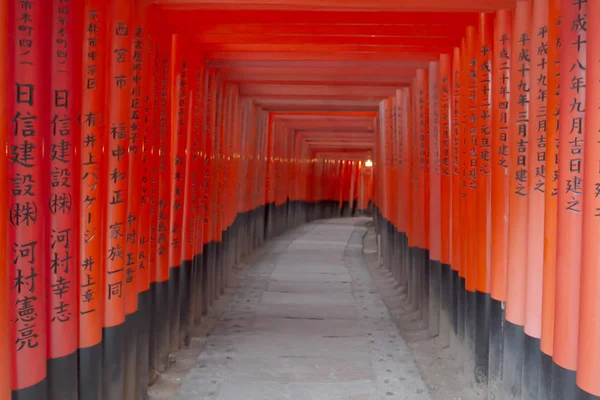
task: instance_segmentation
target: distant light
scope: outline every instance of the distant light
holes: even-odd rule
[[[373,165],[372,161],[370,159],[366,161],[365,164],[366,167],[372,167]]]

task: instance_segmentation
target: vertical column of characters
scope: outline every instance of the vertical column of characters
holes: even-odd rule
[[[152,133],[154,121],[153,100],[154,102],[155,49],[149,35],[148,28],[148,11],[144,0],[135,0],[134,27],[135,33],[132,37],[132,83],[140,89],[132,90],[132,111],[130,121],[132,133],[129,144],[135,146],[137,160],[129,163],[139,163],[135,172],[138,180],[138,207],[136,217],[137,222],[128,227],[128,236],[131,237],[133,225],[136,229],[133,239],[137,242],[135,247],[128,243],[128,253],[134,252],[136,276],[138,321],[137,326],[137,354],[135,367],[136,377],[135,398],[140,398],[146,392],[149,385],[151,312],[151,283],[152,273],[150,265],[151,251],[150,243],[152,206],[151,201],[151,171],[154,166]],[[131,143],[135,131],[138,136],[135,142]],[[129,313],[130,302],[127,298],[126,306]],[[131,192],[134,188],[127,188]]]
[[[107,134],[103,143],[106,150],[106,162],[103,169],[103,180],[106,186],[105,201],[106,206],[103,231],[104,254],[106,265],[104,276],[104,314],[103,355],[104,396],[116,399],[122,398],[124,389],[125,335],[123,325],[125,321],[126,241],[128,189],[128,154],[130,127],[131,67],[132,3],[128,1],[111,1],[108,6],[107,34],[110,42],[108,48],[106,92],[107,112]]]
[[[468,26],[466,30],[466,46],[465,65],[466,87],[465,120],[466,124],[465,129],[465,151],[466,155],[465,180],[465,219],[466,225],[465,229],[466,239],[465,245],[466,255],[465,261],[466,279],[465,287],[468,292],[473,293],[476,288],[476,246],[477,234],[476,230],[477,184],[477,149],[478,145],[477,134],[477,53],[478,34],[475,26]],[[467,303],[467,308],[472,304]],[[468,318],[475,316],[471,314]]]
[[[465,39],[464,72],[465,91],[464,142],[465,172],[464,206],[465,232],[464,254],[465,268],[465,344],[470,357],[474,360],[476,341],[476,333],[478,324],[476,310],[477,303],[476,298],[476,283],[477,225],[477,178],[478,174],[477,167],[477,150],[478,146],[477,129],[478,122],[477,95],[477,59],[478,51],[477,46],[479,35],[475,26],[467,26]]]
[[[511,127],[509,131],[509,211],[506,318],[504,359],[505,379],[507,394],[521,395],[524,341],[525,305],[525,293],[527,261],[528,180],[528,146],[530,139],[529,131],[531,94],[530,87],[532,17],[532,3],[527,0],[518,0],[515,12],[512,43],[513,54],[511,60],[510,100],[511,104],[510,113]]]
[[[461,100],[460,96],[461,92],[460,67],[461,69],[461,48],[455,47],[452,55],[451,78],[450,82],[451,86],[451,96],[449,101],[451,102],[450,128],[451,154],[451,193],[450,197],[451,205],[451,229],[450,233],[451,239],[450,249],[451,257],[451,291],[450,312],[454,335],[458,338],[458,302],[460,291],[460,272],[461,256],[460,252],[461,248],[460,190],[461,181],[460,176],[460,152],[461,148],[460,143],[460,120],[461,110],[460,108]]]
[[[147,257],[149,289],[149,304],[148,317],[150,318],[149,339],[149,380],[157,375],[158,367],[158,342],[157,335],[161,332],[155,332],[154,328],[159,320],[154,317],[157,313],[159,285],[157,266],[157,241],[159,177],[159,135],[160,113],[160,50],[154,33],[149,29],[148,35],[149,57],[149,97],[150,115],[146,125],[149,138],[148,142],[150,149],[147,171],[148,176],[147,195],[149,204]],[[152,21],[150,17],[148,27],[152,26]]]
[[[402,211],[404,199],[402,193],[400,177],[402,150],[401,138],[402,130],[401,105],[401,90],[397,89],[393,99],[393,114],[395,138],[395,144],[394,148],[395,152],[394,171],[395,180],[394,181],[394,191],[396,194],[396,228],[394,233],[402,232]],[[358,175],[360,178],[360,162],[356,163]],[[399,240],[398,235],[395,240]]]
[[[78,347],[78,298],[77,283],[78,269],[76,265],[78,247],[74,242],[79,235],[78,224],[79,206],[78,195],[79,187],[76,149],[80,142],[80,126],[77,122],[81,107],[81,44],[83,32],[83,8],[77,3],[55,0],[53,4],[52,17],[52,30],[51,63],[52,77],[50,98],[51,102],[51,130],[49,155],[50,159],[50,196],[48,204],[50,215],[49,227],[47,231],[49,247],[45,257],[49,270],[46,289],[48,298],[47,311],[49,319],[48,339],[49,377],[49,397],[77,398],[77,375],[71,372],[77,369],[77,357],[75,353]]]
[[[212,287],[211,282],[213,277],[214,265],[212,261],[212,249],[214,237],[213,229],[214,221],[214,210],[213,206],[215,157],[214,153],[215,141],[215,128],[216,98],[218,94],[216,76],[216,72],[213,68],[206,71],[206,88],[204,122],[204,151],[205,155],[204,162],[204,188],[203,197],[204,205],[203,209],[204,225],[204,242],[205,246],[203,272],[203,313],[207,313],[208,307],[212,301]]]
[[[143,157],[143,125],[144,111],[143,98],[145,45],[145,20],[145,11],[142,7],[139,0],[135,0],[132,6],[130,62],[131,62],[131,77],[128,152],[128,195],[127,208],[125,256],[125,304],[126,308],[125,337],[125,398],[134,398],[138,389],[138,341],[143,341],[145,332],[148,328],[141,324],[142,320],[143,304],[139,304],[139,236],[142,184],[141,180]],[[138,313],[138,308],[142,308],[142,312]]]
[[[218,246],[217,251],[221,252],[222,230],[223,221],[222,218],[223,207],[221,199],[224,181],[223,170],[224,165],[223,154],[223,150],[224,140],[223,136],[224,126],[227,119],[227,106],[229,97],[228,84],[226,84],[221,76],[219,75],[217,117],[215,128],[215,170],[214,181],[215,195],[213,199],[215,221],[214,230],[215,240]],[[221,265],[216,265],[217,271],[217,280],[220,276]]]
[[[185,167],[183,172],[184,176],[182,180],[183,200],[182,206],[183,210],[181,225],[181,249],[180,253],[181,265],[180,277],[181,281],[179,299],[181,309],[180,316],[180,327],[179,344],[180,348],[188,345],[190,331],[194,324],[193,318],[194,296],[194,268],[193,264],[194,254],[193,247],[194,237],[193,232],[196,219],[196,179],[193,155],[197,147],[197,142],[195,143],[194,121],[195,103],[196,73],[199,63],[199,57],[191,52],[186,52],[186,56],[189,60],[187,64],[187,80],[185,90],[187,100],[183,106],[179,101],[179,107],[185,107],[185,144],[183,155]]]
[[[78,242],[79,294],[78,306],[79,314],[79,373],[80,387],[86,387],[79,394],[81,399],[96,399],[102,397],[102,357],[100,344],[102,340],[102,329],[104,325],[104,313],[103,288],[105,264],[102,237],[105,207],[103,203],[105,183],[101,181],[105,152],[104,147],[106,124],[106,60],[108,42],[107,33],[107,10],[105,2],[96,0],[86,0],[84,14],[85,23],[84,27],[82,85],[81,131],[79,159],[81,176],[79,197],[81,202],[79,217],[79,228],[82,232],[77,238]]]
[[[170,135],[171,123],[171,102],[172,80],[171,72],[172,64],[172,43],[171,36],[159,33],[156,38],[157,50],[156,96],[155,111],[156,127],[157,171],[155,175],[156,201],[156,224],[152,227],[156,235],[155,256],[156,287],[154,305],[154,323],[152,329],[155,341],[155,367],[160,373],[167,368],[170,339],[168,281],[170,277],[169,252],[171,233],[169,226],[171,208],[170,203],[171,174],[170,176],[171,162],[170,156],[171,150],[171,139]]]
[[[8,56],[8,2],[1,2],[0,7],[0,61],[0,84],[0,148],[6,148],[8,137],[8,121],[7,108],[8,100],[7,96],[8,90],[7,82]],[[0,320],[9,322],[9,290],[10,286],[9,277],[9,265],[6,245],[0,247]],[[10,357],[6,356],[0,359],[0,400],[8,400],[11,396],[11,373],[12,362]],[[9,355],[11,350],[10,330],[3,328],[0,332],[0,354]],[[6,212],[7,208],[7,196],[4,192],[0,197],[0,220],[6,221],[8,216]],[[0,153],[0,176],[7,176],[7,166],[6,153]],[[6,236],[6,224],[1,224],[0,229],[0,243],[8,243]]]
[[[512,34],[512,12],[504,10],[499,10],[496,15],[493,50],[494,54],[492,93],[492,105],[493,109],[492,118],[493,129],[492,142],[493,147],[491,165],[492,182],[491,189],[491,240],[490,271],[491,297],[503,303],[506,299],[506,280],[508,249],[507,251],[508,219],[508,158],[509,154],[508,137],[510,110],[510,78]]]
[[[223,181],[223,124],[227,117],[225,115],[228,95],[226,85],[219,74],[217,74],[217,92],[215,112],[214,139],[214,146],[213,150],[214,158],[213,190],[212,205],[214,222],[213,227],[213,238],[216,246],[220,246],[221,238],[221,216],[222,207],[220,202],[221,196],[221,192]],[[219,265],[215,265],[218,274]]]
[[[205,110],[204,105],[206,91],[205,66],[204,56],[202,56],[194,72],[195,76],[195,84],[194,99],[195,97],[193,124],[195,147],[194,145],[195,152],[192,160],[196,175],[196,214],[194,246],[194,255],[198,256],[202,254],[204,241],[204,219],[203,206],[204,184],[205,149],[204,130],[204,114]],[[200,292],[200,286],[195,289]]]
[[[380,166],[380,157],[381,159],[380,152],[380,136],[378,131],[375,131],[374,138],[374,147],[373,152],[374,152],[373,156],[374,160],[374,169],[379,170]],[[381,215],[381,211],[379,205],[379,188],[376,187],[374,196],[375,200],[377,217],[378,219]]]
[[[398,169],[399,157],[398,150],[399,138],[398,107],[397,96],[390,97],[390,113],[392,128],[392,139],[391,148],[392,154],[391,177],[391,184],[393,213],[392,222],[393,226],[392,235],[392,239],[394,242],[394,258],[395,256],[397,247],[396,238],[397,240],[396,234],[400,225],[399,220],[399,215],[401,204],[401,200],[399,196],[398,183]],[[356,178],[355,172],[357,164],[353,161],[353,177]],[[350,205],[352,207],[354,199],[352,197]],[[396,258],[393,262],[397,264]]]
[[[405,164],[404,152],[405,150],[405,143],[403,139],[404,119],[403,89],[397,89],[395,97],[395,113],[396,135],[396,150],[397,154],[396,163],[396,180],[397,205],[398,209],[397,214],[397,230],[401,235],[406,231],[405,228],[404,210],[406,199],[406,194],[404,190],[405,187],[403,183],[403,171]],[[364,179],[362,178],[363,162],[359,162],[358,165],[360,188],[359,194],[360,193],[364,192]],[[365,198],[365,196],[361,194],[361,198]],[[358,209],[362,209],[362,207],[358,207]],[[401,236],[399,238],[401,241]]]
[[[483,294],[489,294],[489,272],[490,248],[489,241],[490,227],[491,176],[492,132],[492,82],[493,30],[493,14],[487,13],[479,13],[479,33],[476,45],[477,57],[477,122],[476,126],[477,130],[476,181],[477,188],[476,193],[476,257],[475,261],[476,273],[476,290]]]
[[[510,109],[510,79],[512,32],[512,12],[507,10],[499,10],[496,14],[493,43],[492,81],[491,85],[492,123],[493,132],[491,138],[491,168],[490,241],[490,275],[489,279],[491,300],[490,313],[489,360],[488,365],[488,384],[490,396],[497,398],[502,397],[503,334],[504,320],[503,302],[506,301],[506,283],[508,252],[508,195],[509,181],[508,158],[509,153],[508,140]]]
[[[411,207],[410,174],[411,156],[410,158],[411,146],[410,115],[410,88],[406,87],[401,90],[401,100],[402,130],[401,134],[402,152],[401,187],[404,200],[402,204],[403,224],[403,234],[402,243],[403,253],[401,261],[403,265],[403,282],[406,284],[408,280],[408,237],[411,227]],[[368,209],[368,203],[371,193],[371,189],[370,185],[372,181],[372,172],[367,169],[366,173],[370,173],[365,178],[365,201]]]
[[[142,199],[147,188],[144,178],[145,159],[146,141],[145,119],[147,118],[147,105],[146,101],[147,91],[148,45],[147,40],[145,7],[143,7],[141,0],[136,0],[134,4],[134,10],[130,35],[131,39],[131,78],[128,150],[129,157],[128,174],[128,191],[125,256],[126,260],[125,281],[126,303],[126,315],[131,315],[138,311],[138,293],[140,293],[140,285],[139,281],[141,273],[147,275],[147,271],[141,272],[147,265],[140,260],[141,219]]]
[[[529,142],[530,100],[531,39],[532,33],[531,9],[532,5],[530,1],[520,0],[517,4],[514,21],[513,48],[513,55],[511,65],[512,74],[511,85],[511,119],[513,123],[509,132],[509,210],[508,267],[507,305],[506,317],[509,322],[520,327],[524,326],[526,263],[527,249],[528,183],[529,179],[528,170],[528,146]]]
[[[561,146],[559,153],[556,283],[554,359],[555,366],[552,379],[552,399],[575,397],[575,371],[577,367],[580,295],[582,222],[583,176],[586,111],[586,80],[588,27],[587,0],[561,1],[561,67],[560,85],[561,91],[560,114],[563,119],[559,129],[559,139]]]
[[[230,171],[230,151],[232,135],[231,131],[234,120],[234,114],[235,110],[234,103],[234,93],[235,85],[227,83],[226,88],[227,94],[224,106],[225,111],[223,125],[221,133],[221,145],[222,153],[221,160],[222,168],[221,188],[219,201],[221,204],[221,223],[220,232],[221,238],[220,261],[221,268],[220,275],[220,292],[223,293],[224,291],[228,274],[228,251],[227,247],[229,243],[228,236],[230,203],[225,201],[225,197],[228,192],[229,185],[231,180],[229,175]]]
[[[225,147],[224,151],[225,167],[225,173],[226,180],[223,192],[224,212],[224,224],[223,228],[226,235],[227,246],[229,246],[229,230],[231,226],[232,218],[232,202],[225,201],[226,198],[232,190],[233,174],[232,176],[233,164],[233,159],[234,137],[237,133],[235,129],[237,121],[237,85],[231,85],[230,88],[231,93],[229,100],[229,115],[225,132],[224,133]],[[229,253],[228,248],[225,256],[227,267]],[[265,194],[264,190],[265,190],[267,182],[265,182],[265,186],[263,189],[263,199]]]
[[[548,21],[547,88],[545,179],[544,249],[543,262],[542,321],[541,350],[543,354],[542,361],[542,378],[540,388],[540,397],[550,398],[551,383],[550,384],[553,349],[555,302],[555,291],[557,240],[558,190],[558,158],[560,95],[560,76],[561,70],[560,61],[561,43],[560,39],[561,9],[560,0],[549,0]]]
[[[417,101],[417,96],[418,90],[416,84],[416,78],[413,78],[411,86],[409,90],[409,113],[410,117],[409,132],[410,145],[409,146],[409,187],[408,187],[410,199],[409,207],[410,213],[410,217],[409,241],[408,245],[412,248],[416,245],[416,236],[418,228],[417,219],[418,195],[416,178],[418,177],[416,147],[418,143],[416,128],[418,124]],[[374,182],[374,187],[378,187],[380,182]],[[409,261],[412,268],[412,259]],[[377,175],[377,181],[380,179]]]
[[[439,343],[444,347],[449,346],[450,341],[452,302],[452,291],[453,293],[451,264],[452,248],[452,128],[452,102],[451,98],[452,90],[452,54],[441,54],[439,62],[439,73],[437,78],[439,87],[439,105],[440,167],[440,247],[441,279],[440,318]]]
[[[527,166],[528,173],[528,217],[525,301],[525,343],[523,388],[525,393],[537,394],[539,385],[540,361],[540,355],[539,340],[541,336],[542,291],[543,283],[544,219],[545,196],[547,108],[547,71],[548,39],[548,0],[535,0],[533,4],[533,25],[531,33],[532,39],[530,43],[531,66],[530,93],[530,109],[529,138]]]
[[[146,250],[146,262],[148,266],[149,300],[149,310],[148,314],[151,321],[154,320],[157,279],[158,275],[156,266],[157,250],[158,197],[158,136],[159,114],[158,110],[159,100],[159,50],[157,42],[153,34],[149,28],[148,36],[148,44],[149,86],[148,90],[149,98],[147,103],[150,108],[146,125],[149,148],[147,170],[148,179],[147,183],[148,215],[148,240]],[[155,334],[152,321],[149,331],[149,375],[155,373],[157,358]],[[151,19],[149,19],[149,27],[151,26]]]
[[[137,150],[140,154],[139,179],[140,183],[139,190],[139,204],[137,232],[138,243],[137,262],[137,287],[140,294],[147,292],[150,288],[151,277],[150,266],[151,206],[151,172],[153,167],[153,159],[154,150],[152,136],[154,121],[155,65],[156,54],[153,42],[149,37],[146,8],[142,0],[136,1],[135,24],[136,35],[132,38],[134,49],[132,67],[134,73],[139,69],[140,103],[139,120],[133,120],[133,109],[132,113],[132,120],[136,123],[140,138]],[[139,78],[134,78],[134,82]]]
[[[47,322],[46,313],[47,307],[46,278],[50,272],[45,263],[48,241],[45,229],[48,218],[47,206],[49,198],[49,188],[45,177],[48,170],[48,150],[44,146],[51,138],[50,119],[50,70],[47,65],[50,54],[50,19],[45,17],[51,14],[51,1],[18,0],[8,3],[8,71],[7,113],[9,134],[7,143],[8,165],[8,224],[9,298],[9,319],[5,328],[10,334],[11,349],[8,357],[12,362],[12,399],[46,399]]]
[[[425,69],[425,71],[422,88],[423,92],[423,106],[419,108],[419,117],[423,124],[423,136],[421,146],[421,152],[420,156],[425,156],[422,162],[423,168],[422,190],[423,194],[422,200],[423,214],[423,225],[422,248],[429,252],[430,246],[430,185],[430,174],[431,170],[430,165],[430,127],[429,122],[430,106],[429,87],[430,73],[429,69]],[[428,267],[427,257],[425,254],[424,258],[425,266]]]
[[[235,120],[233,136],[232,159],[232,167],[231,172],[232,178],[230,194],[238,194],[238,190],[240,183],[239,171],[241,158],[241,152],[243,129],[243,101],[240,95],[240,90],[239,86],[236,86],[235,95]],[[238,218],[240,210],[240,206],[239,199],[235,198],[235,201],[231,203],[231,217],[232,223],[235,227],[233,236],[237,235],[238,225]],[[274,183],[271,184],[271,191],[274,195],[275,191]],[[238,245],[235,243],[234,247]]]
[[[451,54],[441,54],[439,64],[439,76],[438,80],[440,101],[439,105],[440,121],[439,133],[440,137],[440,236],[441,243],[440,246],[440,260],[443,265],[451,265],[451,207],[452,201],[451,197],[452,179],[452,151],[451,128],[452,109],[451,96],[452,89],[451,68]]]
[[[390,112],[390,103],[389,99],[381,100],[380,107],[380,119],[382,120],[380,133],[381,137],[380,145],[381,145],[384,163],[382,167],[383,175],[382,189],[383,193],[383,203],[384,217],[390,224],[391,220],[392,210],[391,211],[392,203],[391,176],[392,158],[393,154],[392,149],[393,138],[392,133],[392,122]],[[342,178],[343,190],[346,183]],[[345,200],[344,192],[342,192],[342,200]],[[345,162],[342,168],[346,167]],[[346,171],[343,169],[344,176]]]
[[[220,224],[220,214],[219,216],[220,205],[218,204],[219,188],[220,162],[220,124],[222,116],[222,107],[225,94],[223,90],[223,82],[220,78],[217,70],[215,73],[215,88],[214,119],[212,129],[213,130],[212,153],[213,172],[211,176],[212,185],[211,202],[211,214],[212,224],[211,224],[213,247],[213,260],[210,268],[214,268],[215,275],[218,267],[214,264],[217,261],[214,259],[217,244],[219,240],[218,235],[218,228]]]
[[[417,247],[423,249],[427,249],[428,239],[427,235],[428,227],[428,221],[426,217],[426,191],[425,186],[428,167],[426,165],[428,149],[427,150],[428,138],[428,120],[426,103],[428,102],[427,84],[428,80],[428,75],[425,69],[418,69],[416,73],[416,116],[417,122],[416,127],[417,137],[416,135],[417,146],[416,150],[417,164],[417,201],[416,205],[417,209],[418,221]]]
[[[422,226],[423,222],[422,209],[423,196],[421,195],[420,180],[420,162],[421,140],[420,129],[421,125],[419,105],[422,97],[422,83],[415,76],[412,83],[411,112],[412,116],[411,133],[412,137],[411,156],[412,169],[411,176],[411,197],[412,227],[411,236],[409,239],[410,252],[409,299],[409,303],[414,310],[418,310],[420,289],[419,248],[422,244]]]
[[[429,92],[428,88],[429,76],[429,70],[424,68],[422,78],[417,70],[417,78],[420,82],[420,86],[418,98],[419,138],[419,159],[420,177],[419,175],[420,203],[422,220],[421,243],[420,247],[425,250],[429,250],[429,222],[430,218],[429,207],[429,177],[430,173],[429,158],[429,144],[430,140],[429,123]]]
[[[439,61],[433,61],[429,63],[430,78],[428,83],[429,101],[429,159],[428,163],[430,171],[429,180],[426,184],[429,188],[429,197],[428,201],[430,218],[429,223],[429,281],[428,285],[429,307],[429,331],[431,335],[440,335],[440,310],[442,275],[441,262],[441,187],[440,118],[440,83],[439,76],[440,65]]]
[[[468,63],[468,56],[466,44],[466,39],[463,37],[461,41],[460,56],[460,98],[461,104],[459,120],[459,133],[460,137],[459,142],[459,153],[460,157],[459,168],[459,177],[460,181],[459,192],[460,193],[459,200],[460,215],[463,223],[460,224],[460,245],[461,249],[460,254],[460,269],[461,287],[463,290],[466,283],[467,262],[468,254],[467,250],[468,240],[468,234],[467,230],[468,224],[468,219],[466,203],[467,173],[466,149],[467,143],[467,114],[469,106],[468,103],[468,90],[467,81],[469,68]],[[464,302],[459,305],[460,310],[464,312]],[[460,299],[464,300],[464,294],[461,290],[461,295]],[[464,319],[459,325],[464,329]],[[464,333],[460,338],[464,338]]]
[[[429,157],[430,179],[428,185],[430,188],[429,202],[430,206],[430,226],[429,230],[430,234],[429,247],[431,260],[440,262],[441,256],[441,205],[440,201],[441,197],[441,173],[440,132],[440,85],[439,77],[440,65],[438,61],[429,63],[429,71],[430,77],[428,85],[429,97]]]
[[[183,182],[183,207],[181,249],[181,263],[183,268],[183,291],[180,296],[182,310],[180,321],[181,326],[180,337],[180,342],[182,346],[189,340],[189,331],[194,322],[195,286],[194,273],[194,248],[197,195],[197,163],[198,137],[195,125],[198,119],[194,116],[198,110],[196,93],[197,85],[197,73],[199,65],[198,56],[191,55],[188,67],[188,83],[186,89],[187,102],[185,111],[186,119],[186,135],[184,156],[185,160],[185,166]]]
[[[451,118],[450,122],[451,148],[451,216],[451,260],[452,270],[458,272],[460,269],[461,251],[461,240],[460,189],[461,185],[460,172],[460,152],[461,148],[460,144],[461,136],[460,132],[461,98],[461,82],[460,77],[461,59],[460,48],[456,47],[453,52],[452,60],[451,81]]]
[[[588,83],[586,94],[585,132],[586,136],[585,149],[583,200],[583,225],[581,285],[577,379],[578,387],[598,398],[600,394],[600,384],[597,379],[597,375],[600,368],[600,333],[596,322],[600,314],[599,300],[600,289],[598,285],[600,268],[598,263],[600,259],[597,242],[598,235],[600,231],[600,162],[600,142],[598,141],[600,129],[600,116],[598,112],[600,105],[600,47],[598,43],[600,32],[599,25],[591,22],[588,26],[588,38],[590,45],[587,49],[587,58],[589,62],[586,69],[586,79]],[[591,1],[588,5],[588,21],[600,21],[600,3]]]
[[[170,169],[169,179],[170,185],[170,214],[168,228],[171,236],[168,244],[169,274],[170,333],[170,350],[175,351],[179,349],[180,341],[180,327],[181,305],[180,298],[184,283],[181,269],[182,243],[182,225],[184,214],[184,198],[185,190],[184,186],[186,163],[185,155],[187,140],[187,125],[189,97],[187,93],[189,78],[187,51],[185,39],[178,35],[172,35],[172,54],[171,89],[171,118],[169,132],[169,138],[171,149],[169,157]]]
[[[229,162],[228,158],[230,141],[229,129],[233,120],[233,93],[234,85],[227,82],[224,86],[225,96],[223,106],[223,118],[221,124],[221,140],[220,144],[221,154],[221,176],[220,180],[221,186],[219,193],[219,197],[218,201],[221,206],[220,215],[221,213],[221,221],[219,229],[221,245],[221,275],[224,279],[225,257],[226,234],[227,226],[227,205],[224,201],[224,197],[229,183],[228,170],[229,172]],[[220,289],[223,289],[224,281],[222,280]]]
[[[204,206],[203,210],[204,216],[204,243],[207,244],[213,240],[211,226],[212,212],[211,208],[213,167],[214,162],[213,147],[214,124],[215,92],[215,69],[209,69],[206,73],[206,88],[204,120],[204,152],[205,156],[204,161],[204,190],[203,194],[204,198]]]
[[[477,324],[475,336],[475,380],[480,383],[486,383],[488,379],[490,304],[490,246],[491,216],[490,212],[491,196],[491,172],[492,124],[492,83],[493,27],[493,13],[479,13],[479,33],[476,44],[477,62],[477,93],[476,104],[477,110],[476,181],[477,189],[475,195],[476,199],[475,232],[476,236],[475,247],[476,307],[476,314]]]
[[[193,221],[184,221],[188,230],[188,240],[191,244],[190,248],[193,266],[192,271],[192,307],[190,311],[191,325],[200,323],[202,311],[202,264],[203,242],[203,221],[202,204],[203,182],[203,122],[204,88],[205,79],[204,70],[204,55],[199,55],[193,59],[191,72],[193,79],[191,89],[193,101],[193,115],[190,123],[192,131],[191,138],[191,144],[188,151],[189,156],[187,165],[190,172],[190,191],[191,211],[193,215]]]

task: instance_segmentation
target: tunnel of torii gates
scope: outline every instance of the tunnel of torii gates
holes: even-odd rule
[[[569,0],[238,0],[10,0],[0,2],[0,127],[1,153],[0,238],[0,400],[145,399],[148,387],[169,365],[169,355],[187,345],[193,324],[199,324],[225,286],[230,269],[266,239],[309,220],[359,214],[372,208],[384,263],[439,342],[466,353],[465,367],[493,399],[600,399],[600,143],[600,0]]]

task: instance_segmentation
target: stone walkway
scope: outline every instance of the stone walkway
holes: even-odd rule
[[[174,400],[202,399],[213,400],[366,400],[392,399],[430,400],[429,394],[406,344],[400,336],[370,277],[362,255],[362,238],[365,232],[365,219],[345,219],[316,222],[303,226],[269,242],[263,256],[250,270],[231,306],[223,313],[195,366],[186,377]]]

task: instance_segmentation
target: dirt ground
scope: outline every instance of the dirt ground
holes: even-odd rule
[[[373,223],[369,222],[367,232],[363,239],[363,252],[365,260],[376,286],[394,321],[411,350],[433,399],[438,400],[480,400],[486,398],[486,388],[476,386],[473,381],[473,369],[459,343],[452,337],[450,347],[442,348],[435,338],[431,338],[426,327],[416,313],[407,310],[404,292],[396,285],[395,281],[387,269],[379,263],[378,258],[376,237]]]

